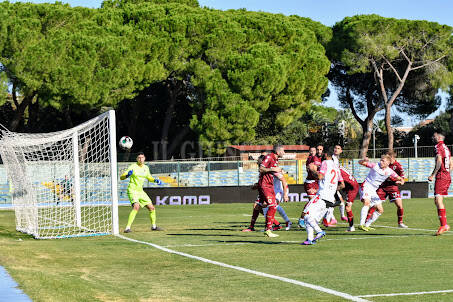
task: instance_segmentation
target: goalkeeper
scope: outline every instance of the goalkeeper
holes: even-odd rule
[[[143,152],[140,152],[137,157],[137,162],[129,166],[125,172],[120,177],[121,180],[125,180],[126,178],[130,178],[127,193],[130,201],[133,208],[130,212],[127,225],[124,231],[126,233],[131,232],[131,226],[140,208],[147,207],[149,211],[149,215],[152,227],[151,231],[158,231],[163,230],[156,225],[156,211],[149,196],[143,191],[143,186],[145,179],[156,184],[161,185],[162,181],[158,179],[154,179],[151,175],[148,166],[145,165],[145,156]]]

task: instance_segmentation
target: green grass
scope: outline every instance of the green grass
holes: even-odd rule
[[[279,231],[279,238],[265,238],[262,232],[244,233],[239,231],[249,224],[252,204],[216,204],[208,206],[163,206],[157,208],[158,224],[166,230],[162,232],[151,232],[147,210],[140,211],[127,237],[156,244],[174,250],[232,265],[325,287],[356,296],[360,295],[448,290],[453,290],[452,231],[439,237],[433,236],[438,226],[437,214],[432,200],[426,199],[405,200],[405,223],[411,227],[425,230],[408,230],[380,227],[369,233],[362,232],[346,233],[346,223],[327,230],[327,237],[314,246],[299,246],[307,234],[296,227],[289,232]],[[109,236],[52,240],[36,240],[15,230],[14,212],[0,210],[0,262],[20,285],[21,289],[34,301],[287,301],[346,301],[339,297],[296,285],[206,263],[165,252],[149,246]],[[365,298],[370,301],[453,301],[453,293],[411,296],[379,297]],[[376,225],[396,227],[396,206],[386,203],[384,207],[386,211]],[[283,205],[295,224],[302,207],[301,203],[291,203]],[[124,228],[130,208],[120,207],[120,230]],[[359,219],[361,203],[353,205],[357,223]],[[263,218],[259,217],[258,228],[263,227]],[[451,211],[447,199],[447,216]]]

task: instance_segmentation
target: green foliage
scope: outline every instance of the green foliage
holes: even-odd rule
[[[186,97],[178,97],[179,102],[185,99],[185,120],[176,122],[177,118],[166,118],[165,123],[173,123],[176,130],[189,126],[210,154],[223,154],[225,145],[252,141],[256,135],[255,127],[260,123],[265,123],[271,132],[281,131],[299,119],[312,104],[320,99],[327,86],[327,75],[330,65],[323,47],[332,36],[329,28],[305,18],[239,10],[226,12],[201,8],[195,0],[170,1],[166,0],[145,1],[125,0],[121,1],[105,1],[101,9],[74,8],[61,4],[1,3],[0,38],[0,61],[9,80],[14,86],[23,103],[16,111],[21,119],[31,110],[29,123],[33,124],[36,132],[42,108],[53,108],[66,114],[98,111],[107,106],[115,107],[122,101],[142,98],[141,105],[147,104],[140,113],[144,110],[165,115],[172,112],[173,100],[168,96],[186,92]],[[141,93],[156,83],[166,84],[170,78],[193,88],[173,91],[177,86],[168,87],[163,95],[149,97]],[[130,130],[146,126],[139,122],[138,115],[130,112],[129,120],[135,120],[136,125],[128,124]],[[167,139],[167,131],[162,130],[162,139]]]
[[[6,103],[8,95],[8,80],[6,75],[4,72],[0,72],[0,106],[1,106],[5,103]]]
[[[446,89],[453,81],[453,73],[451,67],[453,52],[452,35],[453,31],[451,27],[433,22],[386,18],[375,15],[359,15],[352,17],[347,17],[333,26],[333,36],[328,48],[328,55],[334,65],[328,77],[338,90],[340,102],[346,107],[351,108],[357,119],[361,123],[365,133],[371,131],[368,127],[370,121],[374,118],[376,113],[386,107],[395,105],[398,111],[421,117],[425,117],[435,111],[440,105],[440,99],[436,95],[439,88]],[[370,136],[364,136],[362,146],[367,149]],[[389,146],[393,148],[393,138],[392,133],[389,129]]]
[[[102,2],[101,7],[104,8],[109,8],[122,7],[126,4],[142,4],[147,3],[158,4],[162,4],[175,3],[182,4],[193,7],[199,7],[199,4],[197,0],[106,0]]]

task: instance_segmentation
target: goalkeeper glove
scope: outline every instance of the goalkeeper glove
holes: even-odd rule
[[[128,172],[126,176],[126,178],[130,177],[133,173],[133,170],[132,170],[128,171]]]
[[[161,180],[159,179],[155,179],[154,182],[155,183],[160,186],[161,185],[163,184]]]

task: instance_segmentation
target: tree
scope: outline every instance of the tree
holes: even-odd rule
[[[389,150],[393,148],[394,141],[391,121],[391,107],[397,103],[403,108],[410,109],[425,115],[432,113],[439,101],[434,95],[438,88],[446,88],[453,80],[453,75],[448,69],[448,63],[451,59],[453,46],[452,31],[451,27],[427,21],[415,21],[386,18],[375,15],[361,15],[346,18],[333,27],[333,38],[329,46],[329,54],[334,66],[334,71],[331,76],[334,82],[341,83],[340,87],[342,102],[349,105],[364,130],[364,134],[361,150],[361,156],[365,155],[368,147],[371,130],[370,126],[376,113],[384,108]],[[358,111],[365,111],[365,106],[369,115],[362,121],[353,105],[358,103],[354,98],[367,98],[361,101]],[[347,80],[340,80],[341,76],[351,77],[357,80],[370,81],[370,83],[358,83],[359,89],[353,89],[354,82]]]

